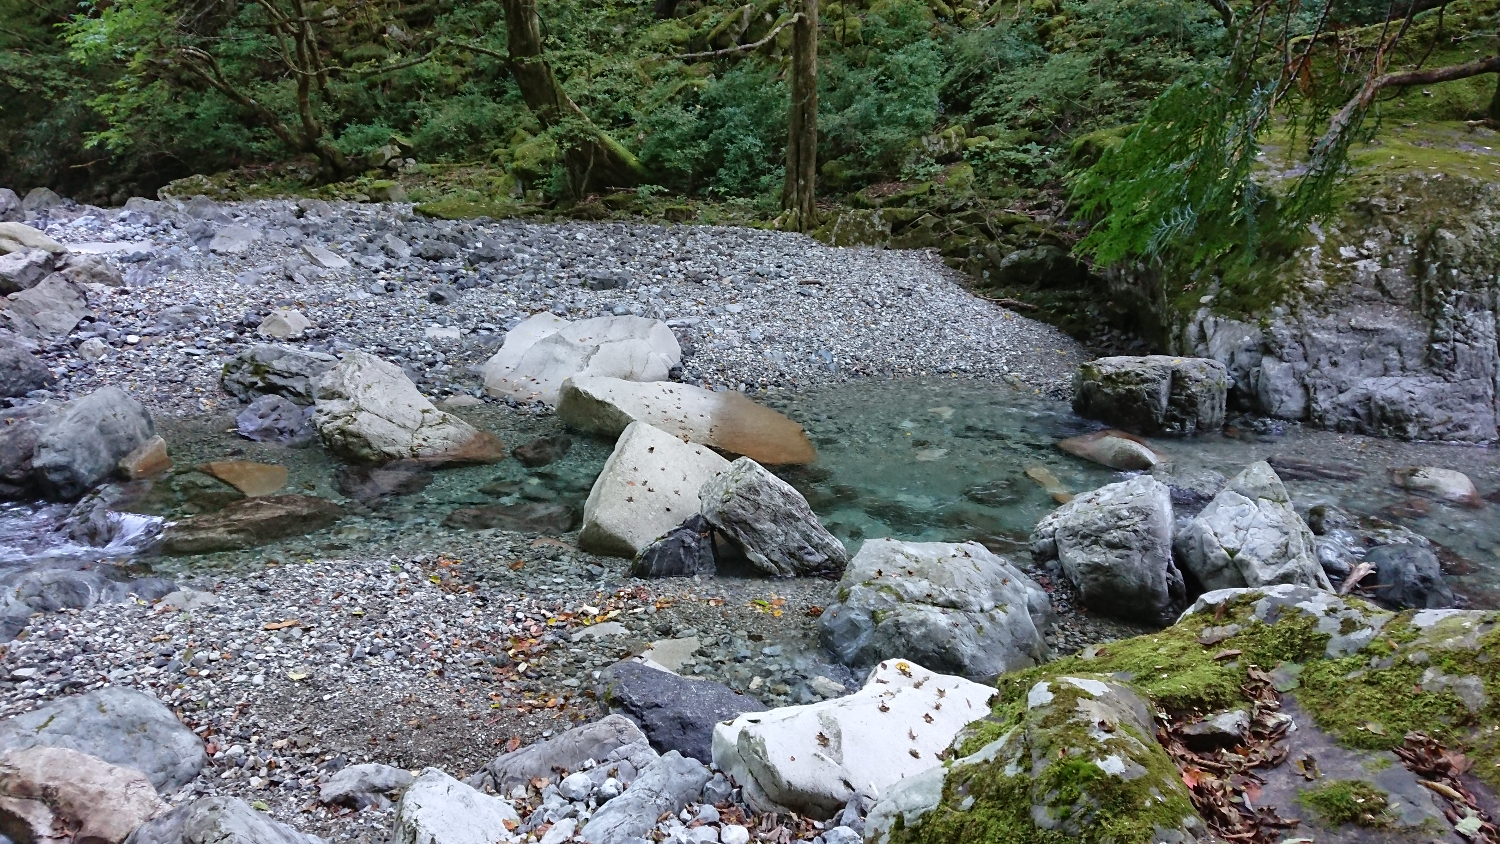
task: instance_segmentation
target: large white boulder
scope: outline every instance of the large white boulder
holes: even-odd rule
[[[640,421],[626,427],[594,485],[585,504],[583,524],[579,538],[580,547],[595,553],[631,557],[669,530],[699,512],[699,492],[704,483],[730,466],[727,460],[703,446],[686,442]]]
[[[557,410],[560,419],[573,428],[615,437],[633,421],[643,421],[671,434],[727,452],[748,457],[762,464],[807,464],[816,459],[816,450],[800,425],[783,415],[752,401],[737,391],[710,391],[697,386],[666,381],[643,382],[592,375],[577,375],[562,382]]]
[[[7,254],[28,249],[41,249],[56,255],[65,253],[67,248],[39,230],[19,222],[0,222],[0,254]]]
[[[1291,505],[1287,491],[1273,469],[1265,462],[1256,462],[1232,479],[1204,510],[1176,535],[1174,546],[1177,557],[1207,590],[1293,584],[1331,591],[1330,583],[1317,558],[1313,533]]]
[[[745,714],[714,729],[713,761],[741,785],[748,804],[758,811],[796,811],[815,818],[831,818],[857,791],[880,797],[903,780],[942,765],[941,755],[965,726],[989,714],[989,702],[996,689],[958,677],[934,673],[912,662],[892,659],[878,664],[863,689],[851,695],[819,703]]]
[[[681,360],[681,350],[671,330],[661,321],[631,316],[598,317],[571,323],[549,314],[537,314],[510,330],[501,349],[481,367],[487,392],[492,395],[556,405],[563,382],[574,375],[595,375],[634,381],[662,381]]]
[[[413,459],[449,464],[492,462],[503,458],[503,448],[495,437],[446,412],[440,411],[423,395],[399,367],[361,350],[350,350],[341,362],[322,376],[316,387],[313,422],[327,448],[347,458],[367,462]]]
[[[515,839],[512,830],[521,822],[518,813],[507,800],[484,794],[435,768],[427,768],[407,789],[398,805],[391,840],[392,844],[492,844]]]

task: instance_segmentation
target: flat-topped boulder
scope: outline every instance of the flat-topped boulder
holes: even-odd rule
[[[599,554],[631,557],[699,511],[699,492],[705,483],[730,465],[728,461],[704,446],[686,442],[640,421],[628,425],[600,473],[585,504],[583,524],[579,539],[580,548]]]
[[[607,436],[618,436],[631,422],[640,421],[687,440],[767,464],[797,464],[813,462],[818,454],[801,425],[779,413],[756,403],[737,391],[711,391],[692,385],[663,381],[644,382],[590,375],[576,375],[561,384],[557,409],[560,420],[577,429]]]
[[[536,314],[507,333],[503,346],[482,367],[485,389],[491,395],[557,405],[563,381],[577,375],[601,376],[633,381],[665,381],[671,369],[681,363],[681,350],[671,330],[661,321],[631,316],[596,317],[571,323],[549,314]]]
[[[84,291],[77,285],[58,273],[53,273],[32,287],[10,295],[0,316],[0,325],[24,336],[39,339],[52,339],[67,335],[90,313]]]
[[[325,373],[316,385],[313,423],[327,448],[341,456],[359,462],[385,462],[394,460],[417,459],[439,464],[469,464],[493,462],[504,457],[503,447],[493,435],[477,429],[452,414],[438,410],[417,388],[399,367],[363,351],[350,350],[339,365]]]
[[[1223,424],[1230,380],[1225,365],[1211,359],[1152,355],[1139,357],[1124,356],[1106,357],[1080,365],[1075,374],[1073,408],[1076,413],[1143,434],[1173,434],[1184,435],[1218,430]]]
[[[0,255],[31,249],[41,249],[56,256],[67,252],[67,248],[38,229],[19,222],[0,222]]]

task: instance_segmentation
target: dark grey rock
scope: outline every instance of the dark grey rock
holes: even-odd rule
[[[85,254],[69,254],[64,259],[58,273],[76,284],[98,284],[113,287],[124,286],[124,278],[118,269],[113,266],[107,258],[101,255]]]
[[[1073,408],[1076,413],[1143,434],[1188,434],[1217,431],[1223,425],[1227,393],[1230,382],[1226,366],[1215,360],[1154,355],[1142,357],[1106,357],[1080,365],[1075,374]]]
[[[212,797],[197,800],[180,806],[140,827],[127,838],[124,844],[323,844],[322,839],[298,831],[253,808],[241,799],[230,797]]]
[[[755,568],[774,576],[827,576],[841,574],[850,558],[842,543],[822,526],[801,494],[753,460],[742,457],[702,485],[699,492],[700,511],[707,521],[736,544]]]
[[[712,738],[715,725],[746,712],[765,711],[764,705],[721,684],[707,680],[690,679],[633,661],[616,663],[605,671],[602,680],[602,698],[615,710],[627,715],[640,726],[654,749],[661,753],[675,751],[709,764],[712,760]]]
[[[22,396],[34,390],[43,389],[55,381],[54,376],[41,360],[21,343],[0,339],[0,396],[9,397]]]
[[[644,578],[714,575],[716,569],[715,546],[713,528],[702,515],[697,514],[641,550],[633,560],[630,569],[630,576]]]
[[[56,259],[52,253],[41,249],[27,249],[0,256],[0,294],[6,295],[34,287],[55,269]]]
[[[12,295],[0,315],[8,329],[27,337],[42,339],[62,337],[71,332],[83,318],[90,314],[83,290],[59,274],[53,273],[31,288]]]
[[[192,781],[209,761],[202,741],[178,720],[166,706],[149,694],[128,688],[111,686],[82,695],[64,698],[27,713],[0,722],[0,751],[38,746],[61,747],[81,752],[120,766],[136,769],[145,774],[159,791],[170,792]]]
[[[524,502],[513,504],[499,504],[457,508],[444,519],[444,525],[470,530],[499,529],[549,535],[559,535],[576,529],[581,521],[581,515],[572,505],[556,502]]]
[[[521,464],[530,468],[535,468],[547,465],[560,459],[566,455],[572,446],[572,438],[564,434],[555,434],[535,438],[513,449],[512,454]]]
[[[34,491],[33,462],[39,438],[49,422],[57,416],[60,407],[52,403],[43,403],[0,411],[0,497],[12,499],[31,496]]]
[[[6,188],[0,188],[0,222],[23,222],[25,215],[21,200],[13,190]]]
[[[258,397],[236,416],[236,430],[241,437],[258,442],[298,443],[310,440],[315,433],[310,424],[312,408],[299,406],[283,396],[268,394]]]
[[[451,304],[457,302],[461,295],[460,291],[454,286],[442,284],[435,284],[430,287],[426,294],[427,301],[437,304]]]
[[[1364,561],[1375,566],[1374,598],[1381,604],[1396,609],[1442,609],[1455,607],[1454,595],[1444,579],[1436,555],[1427,548],[1411,544],[1393,544],[1374,547],[1365,554]]]
[[[260,395],[280,395],[299,405],[310,405],[314,403],[314,387],[320,377],[338,364],[338,359],[330,355],[288,347],[258,343],[225,362],[220,382],[226,391],[243,401],[248,401]]]

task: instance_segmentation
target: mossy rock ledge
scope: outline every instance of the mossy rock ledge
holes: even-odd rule
[[[1321,758],[1349,761],[1304,787],[1306,792],[1341,784],[1350,771],[1381,793],[1401,776],[1410,782],[1391,791],[1391,806],[1401,805],[1410,822],[1376,830],[1366,816],[1344,821],[1360,825],[1359,840],[1459,840],[1443,821],[1439,805],[1390,755],[1410,731],[1421,731],[1471,759],[1472,788],[1493,797],[1500,774],[1500,612],[1453,610],[1390,612],[1360,600],[1302,586],[1251,588],[1205,593],[1174,625],[1158,633],[1089,648],[1074,656],[1001,677],[991,715],[970,727],[955,743],[954,760],[892,788],[871,812],[865,840],[873,844],[979,844],[983,842],[1141,844],[1207,841],[1214,838],[1194,809],[1176,766],[1156,739],[1156,714],[1161,710],[1180,722],[1251,705],[1243,687],[1252,666],[1271,674],[1296,722],[1292,750],[1320,742]],[[1283,816],[1305,816],[1303,833],[1322,839],[1340,827],[1294,800]],[[1299,784],[1290,758],[1276,770]]]

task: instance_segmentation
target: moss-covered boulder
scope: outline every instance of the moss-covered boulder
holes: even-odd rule
[[[972,755],[903,783],[873,808],[867,823],[867,840],[881,844],[909,842],[927,844],[1066,841],[1133,843],[1207,840],[1207,828],[1195,810],[1175,764],[1155,739],[1155,710],[1144,697],[1124,683],[1098,675],[1079,674],[1039,681],[1030,687],[1016,725]]]
[[[957,761],[911,779],[887,794],[870,817],[872,844],[980,844],[985,841],[1151,843],[1202,836],[1179,772],[1157,743],[1152,719],[1158,712],[1182,725],[1253,708],[1256,679],[1270,676],[1295,727],[1288,735],[1289,760],[1311,753],[1324,770],[1297,768],[1291,760],[1270,773],[1259,804],[1296,819],[1318,840],[1459,840],[1444,818],[1449,806],[1439,792],[1423,786],[1389,751],[1403,747],[1409,733],[1418,733],[1472,763],[1465,782],[1491,800],[1500,777],[1500,612],[1455,610],[1387,611],[1362,600],[1304,586],[1284,585],[1253,589],[1227,589],[1203,594],[1175,625],[1160,632],[1091,647],[1073,656],[1002,677],[992,714],[956,742]],[[1378,793],[1380,798],[1352,813],[1343,797]]]

